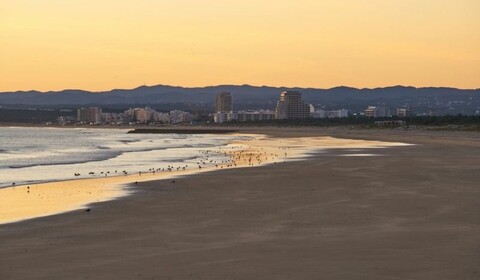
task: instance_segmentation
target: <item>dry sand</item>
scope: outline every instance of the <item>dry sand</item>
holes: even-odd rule
[[[175,185],[169,180],[144,182],[132,187],[136,192],[131,196],[94,205],[89,213],[80,210],[18,223],[0,225],[0,279],[480,279],[480,135],[473,133],[374,131],[291,129],[270,129],[269,133],[288,138],[281,146],[302,145],[297,137],[333,135],[337,137],[414,143],[419,145],[371,150],[360,147],[346,149],[331,149],[303,161],[292,161],[253,168],[226,169],[177,179]],[[267,132],[264,128],[247,132]],[[378,156],[358,156],[371,153]],[[357,156],[339,156],[352,153]]]

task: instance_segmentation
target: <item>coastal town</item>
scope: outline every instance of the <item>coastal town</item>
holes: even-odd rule
[[[214,104],[213,112],[194,113],[182,110],[158,111],[150,107],[142,107],[130,108],[121,112],[109,112],[99,107],[82,107],[76,109],[75,115],[65,116],[61,116],[57,118],[56,122],[61,125],[69,125],[73,124],[86,125],[136,125],[195,124],[200,122],[221,124],[224,123],[270,121],[277,120],[330,119],[348,118],[353,116],[367,118],[403,118],[415,116],[414,110],[407,107],[395,108],[393,109],[387,106],[368,106],[364,111],[353,113],[348,109],[342,108],[327,110],[315,105],[306,103],[302,98],[302,93],[297,91],[284,91],[280,93],[275,108],[268,108],[256,110],[234,110],[234,101],[231,92],[221,92],[217,94]],[[435,115],[430,112],[429,116]]]

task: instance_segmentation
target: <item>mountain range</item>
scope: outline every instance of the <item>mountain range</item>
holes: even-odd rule
[[[463,89],[440,87],[429,87],[421,88],[401,86],[396,86],[380,88],[365,88],[361,89],[343,86],[327,89],[277,87],[242,85],[225,85],[191,88],[162,85],[142,86],[132,89],[116,89],[108,91],[94,92],[79,90],[47,91],[49,92],[31,91],[0,92],[0,106],[6,107],[15,105],[52,107],[97,106],[107,107],[112,106],[123,106],[127,107],[136,106],[156,106],[168,104],[196,104],[206,106],[213,106],[216,94],[222,91],[231,91],[235,109],[273,109],[280,93],[285,90],[294,90],[302,92],[305,101],[318,107],[329,109],[337,109],[344,108],[352,110],[362,110],[369,105],[384,105],[392,108],[408,106],[418,111],[436,111],[443,114],[450,113],[474,114],[480,110],[480,89]]]

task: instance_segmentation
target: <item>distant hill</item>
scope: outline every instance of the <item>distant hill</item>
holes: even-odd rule
[[[432,88],[434,87],[422,88],[399,86],[369,89],[360,89],[348,87],[337,87],[329,89],[273,87],[263,86],[259,87],[247,85],[224,85],[205,87],[189,88],[160,85],[154,86],[143,86],[133,89],[117,89],[101,92],[93,92],[78,90],[51,91],[47,92],[31,91],[6,92],[0,93],[0,106],[11,106],[16,105],[52,107],[67,106],[71,107],[95,105],[105,107],[123,105],[127,107],[137,105],[154,106],[164,104],[203,104],[203,106],[211,106],[214,102],[216,93],[223,91],[232,92],[235,109],[273,109],[281,91],[288,90],[296,90],[301,91],[306,102],[329,109],[342,108],[359,111],[369,105],[385,105],[393,108],[403,106],[409,106],[420,112],[436,111],[440,114],[474,114],[480,110],[480,89]]]

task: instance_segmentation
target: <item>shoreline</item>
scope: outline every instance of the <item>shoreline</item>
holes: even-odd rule
[[[331,149],[371,149],[410,145],[403,143],[355,140],[326,137],[276,138],[260,134],[237,134],[243,136],[249,136],[254,138],[244,141],[235,141],[228,144],[223,152],[230,157],[231,161],[219,164],[216,168],[212,166],[206,168],[166,171],[154,171],[145,173],[92,178],[85,178],[5,187],[0,189],[0,224],[4,224],[64,213],[70,211],[88,208],[90,204],[107,201],[129,196],[134,190],[125,186],[133,183],[171,179],[224,169],[254,167],[296,160],[304,159],[322,150]],[[370,156],[370,154],[355,154],[351,156]],[[32,208],[28,205],[36,205],[41,207]]]
[[[171,170],[143,172],[121,175],[113,175],[104,177],[82,178],[73,178],[69,180],[59,180],[10,186],[0,188],[0,225],[5,224],[21,222],[43,217],[65,213],[76,210],[86,209],[93,203],[97,203],[109,201],[129,196],[135,191],[126,185],[134,183],[157,180],[166,180],[216,170],[212,167],[206,168],[201,169]],[[220,148],[228,147],[232,144],[228,144]],[[34,208],[29,205],[33,205],[40,206]],[[244,134],[238,136],[253,136]],[[262,135],[256,135],[257,138]]]

